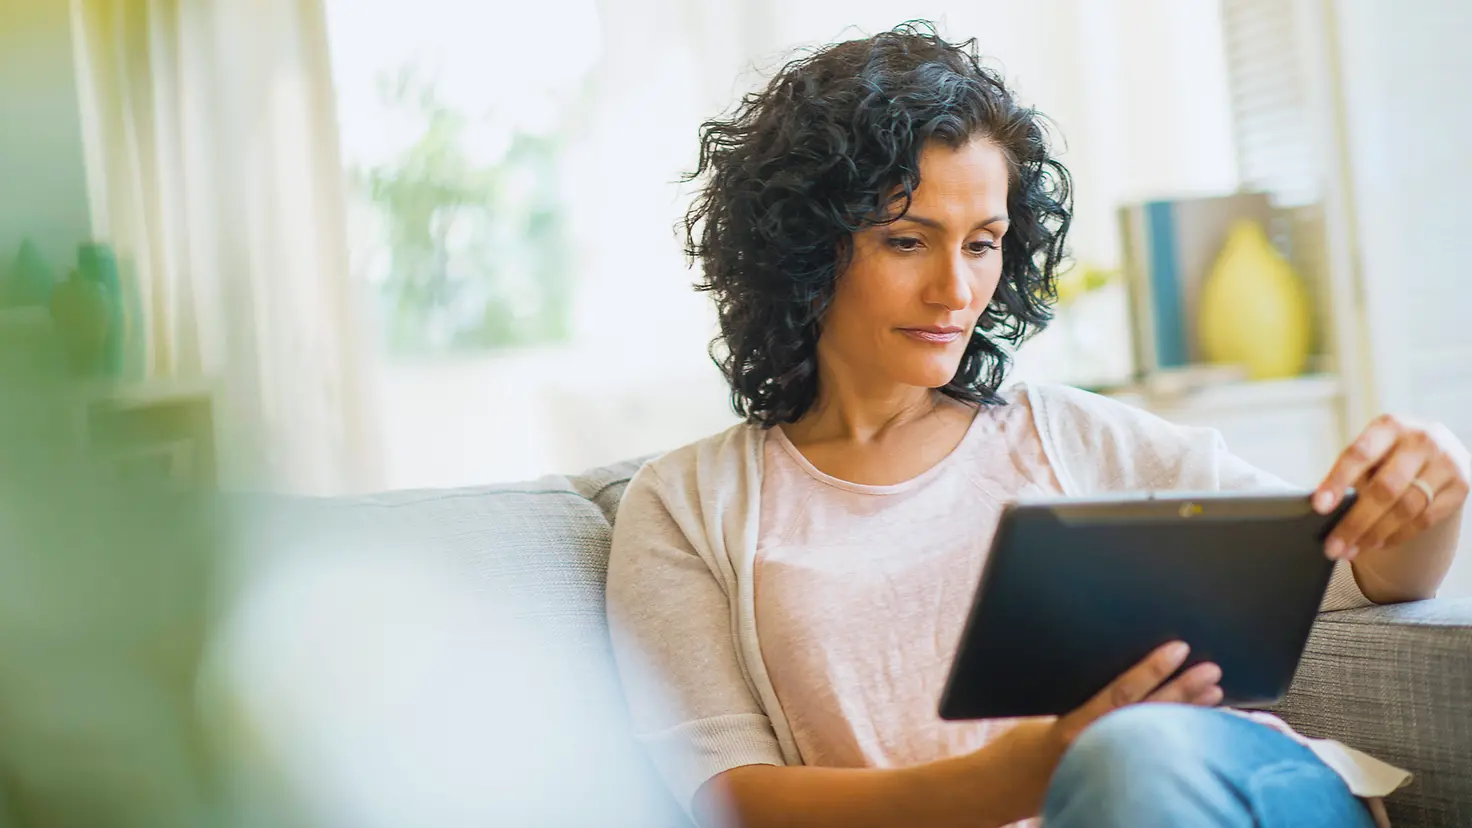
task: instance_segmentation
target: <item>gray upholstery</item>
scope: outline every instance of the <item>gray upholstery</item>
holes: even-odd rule
[[[1415,773],[1414,783],[1386,800],[1387,808],[1395,826],[1472,826],[1472,600],[1435,601],[1327,613],[1318,620],[1290,694],[1275,711],[1306,735],[1339,740]]]
[[[603,587],[611,531],[608,517],[586,496],[597,492],[563,476],[548,476],[533,482],[448,490],[402,491],[369,496],[350,502],[352,506],[367,507],[375,530],[411,540],[417,552],[445,557],[486,588],[515,597],[522,616],[557,633],[562,642],[607,654]]]
[[[1387,802],[1397,827],[1472,825],[1472,602],[1435,602],[1347,611],[1321,617],[1291,693],[1277,712],[1308,735],[1337,738],[1415,772],[1416,781]],[[362,525],[412,538],[419,553],[446,556],[485,586],[489,601],[498,595],[515,595],[521,617],[577,654],[584,689],[591,703],[622,703],[609,649],[604,617],[603,586],[613,514],[626,483],[640,463],[633,461],[571,477],[551,477],[525,484],[441,491],[399,492],[339,503]],[[641,825],[689,825],[668,802],[645,804]],[[647,770],[631,744],[628,762]],[[628,739],[627,724],[609,723]]]

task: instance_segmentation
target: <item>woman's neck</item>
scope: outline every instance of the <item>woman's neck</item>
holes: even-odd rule
[[[883,439],[888,433],[930,418],[953,402],[933,389],[910,386],[899,386],[876,393],[873,389],[863,390],[843,387],[842,383],[820,383],[820,392],[814,404],[804,416],[794,423],[783,427],[788,437],[796,444],[838,442],[859,445],[871,444]]]
[[[907,387],[886,394],[846,395],[830,391],[819,399],[806,416],[782,429],[787,438],[812,466],[831,477],[863,485],[890,485],[909,480],[935,466],[959,447],[977,413],[975,407],[948,397],[932,389]]]

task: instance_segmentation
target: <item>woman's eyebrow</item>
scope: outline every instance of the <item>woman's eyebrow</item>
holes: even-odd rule
[[[934,219],[910,213],[906,213],[897,220],[914,222],[923,226],[939,229],[943,227],[942,223]],[[1003,213],[983,220],[975,224],[971,229],[979,229],[997,223],[1009,223],[1009,217]]]

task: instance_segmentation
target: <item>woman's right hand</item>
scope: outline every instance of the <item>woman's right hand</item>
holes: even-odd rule
[[[1189,654],[1189,646],[1178,640],[1161,646],[1112,682],[1080,708],[1055,720],[1053,726],[1064,750],[1091,724],[1114,710],[1139,702],[1163,702],[1215,707],[1223,699],[1219,685],[1221,672],[1218,666],[1209,662],[1195,665],[1168,683],[1162,683],[1183,664]]]
[[[1070,746],[1090,725],[1112,711],[1140,702],[1166,702],[1212,707],[1221,701],[1220,670],[1215,664],[1205,663],[1194,666],[1169,682],[1164,683],[1186,660],[1190,649],[1182,642],[1172,642],[1158,648],[1139,663],[1121,675],[1081,707],[1061,717],[1029,720],[1019,723],[978,754],[1007,759],[1006,780],[1013,795],[1000,813],[1002,824],[1040,814],[1052,774]]]

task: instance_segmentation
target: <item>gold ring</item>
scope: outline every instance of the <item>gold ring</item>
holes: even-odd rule
[[[1433,488],[1421,478],[1416,478],[1411,481],[1411,485],[1417,488],[1426,496],[1427,502],[1428,509],[1435,498],[1436,494]]]

